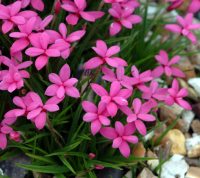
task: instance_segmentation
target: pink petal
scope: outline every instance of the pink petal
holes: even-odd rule
[[[180,60],[180,56],[175,56],[169,61],[169,65],[171,65],[175,64]]]
[[[120,23],[116,22],[114,22],[110,25],[109,32],[111,36],[114,36],[120,32],[122,28]]]
[[[46,64],[47,66],[48,61],[48,57],[43,55],[42,55],[38,57],[35,62],[35,67],[36,65],[37,70],[41,70]]]
[[[101,86],[97,84],[93,83],[91,85],[92,90],[98,95],[100,96],[104,96],[108,95],[107,91]]]
[[[20,10],[21,9],[21,5],[22,5],[20,1],[17,1],[15,2],[9,6],[10,11],[10,15],[13,16],[17,14]]]
[[[120,152],[124,157],[128,158],[130,154],[130,148],[127,142],[125,141],[123,141],[119,147]]]
[[[73,14],[69,14],[66,18],[67,23],[70,25],[76,25],[78,23],[79,17],[78,16]]]
[[[137,98],[136,98],[133,100],[132,107],[133,108],[135,113],[138,114],[140,111],[142,104],[141,100]]]
[[[65,10],[69,12],[71,12],[76,13],[78,10],[74,3],[73,3],[69,1],[69,2],[63,4],[61,7]]]
[[[147,114],[142,114],[142,113],[138,115],[138,119],[139,118],[144,121],[151,122],[151,121],[155,121],[156,119],[153,115]]]
[[[98,114],[89,112],[87,113],[83,116],[83,120],[86,122],[90,122],[96,120],[97,119],[97,115]]]
[[[42,0],[31,0],[31,4],[33,7],[35,9],[39,11],[43,11],[44,9],[44,4]]]
[[[46,89],[45,94],[45,95],[50,96],[55,96],[56,94],[57,89],[58,91],[58,86],[54,84],[52,85],[51,85]]]
[[[70,65],[67,64],[63,65],[63,66],[60,70],[59,74],[60,78],[62,81],[63,82],[64,82],[69,79],[71,71],[69,66]]]
[[[121,137],[118,137],[114,139],[113,142],[112,147],[115,148],[119,148],[120,144],[121,146],[122,141],[123,141]]]
[[[155,78],[157,78],[161,76],[164,72],[164,70],[162,66],[159,66],[155,68],[152,72],[152,76]]]
[[[191,110],[192,108],[190,104],[186,101],[182,99],[177,99],[177,103],[182,107],[187,110]]]
[[[97,120],[96,120],[92,122],[91,125],[91,131],[93,135],[97,135],[95,134],[98,133],[100,131],[101,127],[101,123]]]
[[[118,46],[114,46],[110,47],[107,51],[106,56],[109,57],[116,54],[120,52],[120,47]]]
[[[115,129],[119,136],[123,136],[124,132],[124,127],[122,123],[118,121],[116,121],[115,124]]]
[[[179,25],[173,24],[167,24],[169,25],[165,25],[165,29],[170,31],[176,33],[180,34],[181,32],[181,27]]]
[[[61,55],[59,50],[55,49],[47,49],[45,53],[47,56],[52,57],[59,57]]]
[[[1,139],[0,143],[0,147],[1,149],[5,149],[7,145],[7,139],[5,134],[0,133],[0,141]]]
[[[101,128],[100,132],[102,136],[108,139],[111,139],[112,140],[116,138],[117,136],[117,134],[114,128],[108,127],[104,127],[106,128]]]
[[[117,97],[119,96],[113,98],[113,99],[118,105],[123,106],[128,105],[128,102],[125,98],[121,97]]]
[[[44,106],[44,110],[45,109],[50,112],[54,112],[59,110],[59,109],[58,105],[54,104],[45,104]]]
[[[118,108],[116,104],[112,102],[110,102],[107,106],[107,111],[111,117],[114,117],[117,113]]]
[[[85,9],[87,5],[86,0],[74,0],[75,3],[79,10],[84,10]]]
[[[12,22],[13,22],[18,25],[22,25],[25,24],[26,21],[24,17],[20,16],[15,16],[11,17]]]
[[[80,96],[80,94],[77,88],[73,87],[69,88],[66,89],[66,93],[69,97],[70,96],[74,98],[79,98]]]
[[[87,21],[92,22],[96,21],[95,20],[94,16],[91,16],[93,15],[89,12],[85,12],[84,11],[80,12],[81,17]]]
[[[47,49],[48,43],[49,45],[50,38],[49,40],[49,35],[47,33],[43,32],[40,36],[39,38],[41,46],[43,49]]]
[[[36,117],[41,113],[42,109],[41,107],[38,108],[29,112],[27,116],[28,119],[32,119]]]
[[[129,116],[128,114],[127,121],[129,123],[133,122],[137,120],[137,116],[134,114],[130,114]]]
[[[84,69],[88,70],[89,69],[93,69],[98,67],[104,63],[101,58],[97,57],[94,57],[92,58],[84,64]]]
[[[49,74],[49,80],[53,83],[60,85],[62,84],[62,82],[60,78],[57,74],[53,73]]]
[[[89,101],[83,101],[82,104],[83,109],[87,112],[97,113],[95,112],[97,112],[97,108],[95,104]]]
[[[70,34],[67,38],[67,41],[72,43],[73,42],[80,40],[85,34],[87,32],[84,30],[80,30],[75,32],[74,32]]]
[[[43,112],[39,114],[40,115],[36,117],[34,123],[35,121],[35,126],[38,127],[36,128],[40,130],[43,129],[46,123],[46,118],[47,120],[46,116],[47,117],[45,112]]]
[[[135,144],[138,142],[138,138],[135,136],[123,136],[123,139],[127,141],[128,142]]]
[[[138,120],[136,120],[135,123],[136,128],[141,135],[146,135],[146,127],[142,121]]]
[[[124,134],[122,135],[127,136],[132,135],[135,131],[136,129],[135,124],[131,123],[129,123],[125,125],[124,130]]]
[[[116,96],[119,92],[121,88],[121,86],[119,82],[117,81],[113,81],[115,82],[112,82],[110,89],[110,96],[112,97]]]
[[[109,126],[110,125],[110,121],[107,117],[100,115],[99,118],[99,122],[100,120],[101,124],[105,126]]]
[[[179,69],[175,67],[171,67],[172,71],[172,75],[176,77],[184,78],[185,77],[185,73],[183,72]]]
[[[29,41],[25,39],[21,38],[23,39],[16,40],[12,45],[10,49],[11,51],[11,53],[15,53],[23,50],[29,45]]]
[[[26,54],[27,55],[33,57],[39,56],[40,55],[44,53],[44,50],[42,49],[37,48],[33,47],[28,48],[25,52]]]
[[[2,25],[2,32],[5,34],[9,32],[9,31],[13,29],[14,25],[13,22],[9,21],[5,21]]]

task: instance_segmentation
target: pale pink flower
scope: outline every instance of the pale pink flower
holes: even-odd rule
[[[131,85],[132,85],[142,91],[146,91],[147,89],[146,85],[144,84],[147,82],[151,81],[153,79],[152,74],[150,70],[144,71],[144,72],[140,74],[136,66],[132,66],[131,71],[132,76],[133,76],[131,80],[130,81]]]
[[[67,23],[71,25],[75,25],[77,24],[80,17],[81,17],[87,21],[91,22],[95,22],[97,19],[101,18],[104,14],[104,12],[98,11],[85,11],[85,10],[87,6],[86,0],[76,0],[72,1],[66,1],[61,7],[65,10],[70,13],[66,18]]]
[[[191,0],[191,2],[188,9],[188,12],[193,13],[195,13],[199,11],[200,9],[200,0]]]
[[[188,92],[186,88],[183,88],[179,90],[179,85],[177,80],[175,79],[174,79],[172,84],[172,88],[169,88],[168,90],[168,94],[169,94],[166,99],[165,102],[168,105],[173,105],[175,103],[179,105],[185,109],[187,110],[191,110],[192,109],[189,103],[182,98],[185,97],[188,95]]]
[[[152,72],[152,76],[155,77],[159,77],[164,73],[166,73],[164,74],[168,76],[171,77],[169,76],[181,77],[185,77],[185,74],[179,69],[173,66],[174,64],[178,63],[179,60],[180,62],[180,56],[174,56],[169,62],[169,58],[167,52],[163,50],[161,50],[158,55],[155,56],[155,58],[160,65],[161,66],[156,67]]]
[[[37,16],[36,25],[35,23],[34,30],[36,30],[38,32],[44,32],[46,27],[50,24],[53,19],[53,15],[49,15],[47,16],[43,19],[40,18],[42,17]]]
[[[120,47],[116,45],[109,48],[107,46],[105,42],[101,40],[97,40],[96,45],[96,47],[91,48],[99,55],[96,57],[94,57],[90,59],[84,65],[84,69],[92,69],[96,68],[105,64],[107,64],[112,67],[116,67],[115,68],[119,66],[127,66],[127,65],[126,61],[121,58],[117,57],[113,57],[113,55],[115,55],[120,52]]]
[[[17,1],[9,5],[5,6],[2,4],[0,4],[0,19],[4,20],[3,21],[2,30],[4,34],[7,33],[14,28],[15,25],[21,25],[25,23],[26,21],[26,19],[21,15],[19,13],[21,9],[21,2]]]
[[[43,11],[44,9],[44,4],[42,0],[18,0],[21,1],[22,5],[22,8],[26,8],[30,3],[31,5],[34,9],[35,9],[39,11]]]
[[[0,123],[0,148],[4,150],[7,146],[7,136],[6,135],[11,133],[13,130],[11,127],[6,125],[2,125],[2,123]]]
[[[147,122],[151,122],[156,120],[156,118],[151,114],[149,114],[150,110],[151,112],[152,106],[150,102],[141,103],[143,102],[139,99],[137,98],[136,97],[133,101],[131,109],[127,107],[123,107],[122,110],[128,117],[127,118],[127,122],[130,123],[134,123],[135,126],[139,133],[143,135],[146,135],[147,132],[146,127],[144,123],[144,121]]]
[[[24,25],[18,25],[19,31],[20,32],[13,32],[9,34],[10,37],[18,39],[12,44],[12,45],[10,49],[10,50],[12,54],[23,50],[27,47],[28,47],[30,43],[30,39],[29,39],[31,35],[34,28],[34,26],[36,22],[36,17],[34,17],[30,18]]]
[[[40,97],[37,93],[31,92],[31,94],[30,95],[33,101],[30,106],[32,110],[27,114],[27,119],[31,120],[35,125],[38,130],[43,129],[46,123],[47,117],[47,112],[54,112],[59,110],[59,109],[58,105],[52,103],[48,101],[47,100],[45,104],[44,105]]]
[[[114,117],[117,113],[118,109],[122,106],[124,106],[128,105],[127,97],[128,99],[132,93],[132,90],[128,89],[121,89],[121,86],[119,82],[115,81],[111,84],[111,85],[109,94],[102,86],[101,86],[97,84],[93,83],[91,85],[92,89],[95,93],[101,97],[101,102],[105,103],[106,105],[106,109],[110,116]]]
[[[132,29],[134,24],[140,23],[142,20],[142,18],[140,16],[136,15],[133,14],[134,10],[135,9],[129,8],[123,8],[117,3],[116,3],[111,6],[113,7],[109,9],[109,14],[115,18],[114,22],[110,25],[110,35],[113,36],[117,34],[121,31],[122,27],[124,27],[128,29]]]
[[[182,16],[177,16],[177,18],[178,24],[169,24],[165,25],[165,29],[169,30],[170,31],[186,37],[194,44],[197,42],[196,36],[192,33],[192,30],[200,29],[200,24],[193,24],[193,15],[194,14],[190,13],[186,15],[185,18],[181,17]]]
[[[55,40],[55,44],[52,45],[52,47],[54,47],[60,50],[61,54],[61,56],[63,59],[67,59],[69,57],[71,50],[70,48],[71,44],[72,43],[78,41],[85,35],[86,31],[84,30],[80,30],[73,32],[67,36],[67,28],[65,24],[63,23],[62,22],[59,26],[60,37],[59,38]]]
[[[52,48],[49,47],[50,41],[49,35],[46,33],[44,32],[40,34],[37,36],[33,36],[35,37],[31,40],[31,44],[34,46],[29,48],[24,52],[29,56],[34,57],[38,56],[35,62],[35,67],[36,65],[37,70],[41,70],[45,65],[47,65],[49,57],[59,57],[60,55],[60,51],[58,49]]]
[[[13,65],[13,63],[7,64],[9,67],[9,69],[7,73],[2,77],[2,81],[0,83],[0,90],[8,90],[10,93],[17,89],[19,89],[23,87],[24,85],[24,79],[30,77],[29,73],[25,70],[22,70],[30,66],[32,64],[31,60],[29,63],[29,61],[17,65]],[[6,61],[5,64],[7,63]]]
[[[94,135],[99,132],[102,127],[102,125],[104,126],[108,126],[110,125],[110,121],[107,116],[109,115],[105,112],[106,110],[106,104],[102,102],[99,103],[97,108],[96,105],[89,101],[83,101],[82,104],[83,109],[87,112],[83,117],[83,120],[86,122],[91,122],[91,131],[93,135]]]
[[[65,64],[61,69],[58,75],[54,73],[49,74],[49,79],[53,84],[48,87],[45,92],[45,95],[50,96],[56,97],[61,100],[63,100],[65,97],[65,95],[70,96],[75,98],[79,98],[80,96],[80,94],[77,88],[74,87],[74,85],[79,81],[75,78],[70,78],[70,72],[71,74],[70,68],[68,64]]]
[[[142,98],[148,100],[150,102],[151,102],[152,107],[156,107],[157,105],[157,100],[160,101],[165,101],[167,94],[167,90],[169,89],[165,88],[159,88],[159,84],[155,81],[153,81],[149,84],[151,85],[147,88],[147,90],[142,93]]]
[[[107,127],[101,129],[100,131],[101,135],[108,139],[109,139],[113,141],[112,147],[114,148],[118,148],[121,154],[125,157],[129,157],[130,153],[130,148],[128,144],[129,143],[135,144],[138,142],[138,138],[136,136],[132,135],[135,131],[135,127],[134,124],[128,124],[124,126],[121,122],[117,121],[116,123],[115,121],[115,128]]]
[[[112,82],[116,81],[120,82],[120,84],[126,88],[131,89],[132,89],[132,87],[130,81],[131,78],[125,75],[125,72],[124,67],[120,66],[118,67],[117,67],[116,71],[116,75],[115,72],[113,70],[106,67],[102,67],[102,71],[104,75],[103,74],[102,79],[106,80],[107,81]]]

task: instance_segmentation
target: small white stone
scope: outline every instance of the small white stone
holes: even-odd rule
[[[192,78],[188,80],[189,85],[191,85],[199,96],[200,96],[200,78]]]
[[[2,169],[0,167],[0,176],[3,176],[4,174]]]
[[[195,146],[200,144],[200,135],[194,134],[193,133],[193,137],[186,139],[186,148],[188,151],[193,149]]]
[[[189,130],[191,123],[193,120],[195,116],[194,112],[190,111],[184,111],[182,114],[182,120],[183,118],[185,125],[186,123],[185,127],[187,131]]]
[[[185,160],[184,161],[184,156],[176,154],[172,156],[168,161],[163,164],[161,172],[161,178],[176,178],[174,177],[184,178],[186,173],[189,168],[189,167]]]

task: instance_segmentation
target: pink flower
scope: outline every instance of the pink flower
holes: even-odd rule
[[[148,70],[140,74],[137,68],[135,67],[137,66],[132,66],[131,71],[133,77],[132,78],[130,81],[131,84],[136,87],[140,90],[142,91],[146,91],[147,90],[147,86],[146,88],[145,83],[151,81],[153,78],[150,70]]]
[[[166,1],[171,3],[171,5],[166,9],[169,11],[170,11],[179,7],[184,3],[184,0],[166,0]]]
[[[153,115],[149,114],[148,114],[152,108],[152,106],[150,102],[147,102],[142,104],[141,100],[137,98],[136,97],[133,101],[132,106],[132,110],[127,107],[123,107],[122,111],[127,115],[128,115],[127,120],[128,123],[134,123],[135,126],[139,133],[143,135],[146,135],[146,127],[144,123],[142,122],[151,122],[156,120],[156,119]]]
[[[165,25],[165,29],[169,30],[170,31],[186,37],[194,44],[197,42],[196,36],[192,33],[192,30],[199,29],[200,29],[200,24],[193,24],[193,15],[194,14],[190,13],[186,15],[185,18],[181,17],[182,16],[177,16],[177,20],[179,24],[171,24]]]
[[[27,115],[27,119],[28,119],[35,123],[36,128],[40,130],[41,129],[43,129],[46,123],[47,117],[47,111],[50,112],[54,112],[59,110],[59,109],[58,105],[52,103],[48,101],[44,104],[43,104],[41,99],[39,95],[37,93],[31,92],[30,96],[34,102],[30,104],[31,110]]]
[[[54,47],[60,50],[62,58],[65,59],[67,59],[69,57],[70,53],[70,49],[71,43],[75,42],[79,40],[85,35],[86,31],[84,30],[80,30],[73,32],[67,36],[67,28],[65,24],[63,23],[62,22],[59,26],[60,37],[59,38],[55,40],[55,44],[51,46]]]
[[[85,10],[87,6],[86,0],[74,0],[74,2],[70,1],[65,2],[61,7],[65,10],[70,13],[66,18],[67,23],[71,25],[75,25],[77,24],[80,17],[81,17],[87,21],[91,22],[95,22],[97,19],[101,18],[104,14],[104,12],[98,11],[85,11]]]
[[[120,6],[120,4],[116,3],[111,6],[113,7],[109,9],[109,14],[115,18],[115,22],[113,22],[110,26],[110,35],[113,36],[117,34],[121,31],[122,27],[122,26],[129,29],[132,29],[133,25],[141,22],[142,21],[141,17],[137,15],[133,15],[134,9],[130,8],[125,8],[125,9]]]
[[[3,126],[1,122],[0,125],[0,147],[1,149],[5,149],[7,145],[7,139],[6,135],[11,133],[13,130],[10,126],[4,125]]]
[[[128,89],[121,89],[121,86],[119,82],[115,81],[111,84],[111,85],[109,94],[102,86],[101,86],[97,84],[93,83],[91,85],[92,89],[95,93],[101,97],[101,102],[105,103],[106,105],[106,109],[110,116],[114,117],[117,113],[119,107],[128,105],[127,97],[128,99],[132,93],[132,90]]]
[[[157,101],[155,100],[161,101],[165,101],[167,94],[167,88],[159,88],[159,84],[155,81],[152,81],[150,84],[150,85],[147,90],[142,93],[142,98],[148,100],[150,102],[151,102],[152,107],[156,107],[157,105]]]
[[[188,12],[193,13],[195,13],[199,11],[200,9],[200,0],[191,0],[191,2],[188,9]]]
[[[28,67],[33,63],[31,62],[25,62],[16,66],[12,64],[13,63],[8,64],[9,68],[8,73],[7,71],[3,77],[2,76],[2,81],[0,83],[0,90],[8,90],[10,93],[17,89],[19,89],[24,86],[24,79],[30,77],[29,73],[25,70],[20,70]]]
[[[191,110],[192,109],[189,103],[182,98],[185,97],[188,95],[187,89],[183,88],[179,90],[179,85],[177,80],[175,79],[174,79],[172,84],[172,88],[168,89],[168,91],[169,97],[168,95],[165,101],[166,104],[169,105],[173,105],[175,103],[179,105],[185,109],[187,110]]]
[[[44,4],[42,0],[20,0],[22,4],[22,8],[24,8],[28,6],[30,3],[31,5],[34,9],[35,9],[39,11],[43,11],[44,9]]]
[[[10,139],[15,141],[16,142],[20,142],[21,141],[21,137],[20,139],[21,135],[20,132],[19,132],[14,131],[10,133]]]
[[[18,2],[15,2],[7,6],[5,6],[1,4],[0,5],[0,19],[4,20],[3,21],[2,30],[4,34],[8,32],[14,28],[14,25],[21,25],[25,23],[26,21],[26,19],[21,15],[19,15],[19,11],[21,10],[21,2],[17,1]]]
[[[112,140],[113,142],[112,147],[114,148],[118,148],[121,154],[125,157],[129,157],[130,153],[130,148],[128,144],[129,143],[130,143],[134,144],[138,142],[138,138],[136,136],[132,135],[134,133],[135,129],[134,125],[132,124],[128,124],[124,126],[121,122],[117,121],[116,123],[115,121],[115,128],[107,127],[101,129],[100,131],[101,135],[108,139]]]
[[[28,56],[34,57],[38,56],[35,62],[35,67],[36,65],[37,70],[41,70],[45,65],[47,65],[49,57],[59,57],[60,55],[60,54],[59,50],[52,48],[48,47],[48,46],[50,43],[50,39],[47,33],[44,32],[40,34],[36,36],[35,35],[31,42],[33,46],[33,47],[28,48],[25,52]]]
[[[49,79],[53,84],[48,87],[45,92],[45,95],[50,96],[56,97],[62,101],[64,99],[65,95],[70,96],[76,98],[80,97],[80,94],[77,88],[74,87],[74,85],[79,81],[75,78],[70,78],[70,72],[71,74],[70,68],[68,64],[65,64],[61,69],[58,75],[54,73],[49,74]]]
[[[34,25],[34,30],[36,30],[38,32],[44,32],[46,27],[50,24],[53,19],[53,15],[50,15],[46,16],[43,20],[38,16],[37,15],[37,20],[35,26]]]
[[[99,55],[96,57],[94,57],[90,59],[84,65],[84,69],[92,69],[96,68],[105,64],[109,64],[107,65],[117,68],[115,67],[122,66],[127,66],[127,62],[122,59],[118,57],[111,57],[114,55],[120,52],[120,47],[116,45],[117,46],[113,46],[109,48],[108,48],[105,42],[101,40],[97,40],[96,45],[96,47],[91,48]]]
[[[167,76],[171,77],[169,76],[181,77],[185,77],[185,75],[181,70],[177,68],[172,66],[173,65],[177,63],[179,60],[180,62],[180,56],[174,56],[169,62],[168,54],[165,52],[167,51],[161,50],[158,55],[155,56],[155,60],[156,59],[159,64],[160,62],[160,66],[156,67],[152,72],[152,76],[155,77],[160,77],[164,72]]]
[[[131,89],[132,89],[132,87],[130,83],[130,80],[131,78],[125,75],[124,67],[121,66],[117,67],[116,72],[116,73],[115,75],[114,71],[106,67],[102,67],[102,71],[104,75],[103,75],[102,79],[106,80],[107,81],[112,82],[116,81],[120,82],[120,84],[126,88]]]
[[[108,116],[105,111],[106,109],[106,104],[101,102],[97,105],[99,106],[97,108],[92,102],[88,101],[83,101],[82,104],[83,109],[87,112],[83,117],[83,120],[86,122],[91,122],[91,131],[93,135],[94,135],[99,132],[102,127],[102,125],[105,126],[109,126],[110,124],[110,120],[106,117]]]
[[[12,45],[10,49],[11,51],[11,53],[15,53],[23,50],[30,44],[30,40],[29,38],[32,33],[36,21],[36,17],[34,17],[30,18],[24,25],[19,25],[18,27],[20,31],[21,32],[13,32],[8,35],[13,38],[17,38],[17,39]]]

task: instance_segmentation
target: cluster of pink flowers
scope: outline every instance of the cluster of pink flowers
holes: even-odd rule
[[[111,4],[111,8],[109,10],[109,14],[114,18],[114,22],[110,25],[109,31],[111,36],[113,36],[119,33],[122,29],[122,27],[124,27],[128,29],[132,29],[134,24],[137,24],[141,22],[142,20],[143,19],[139,16],[134,14],[135,9],[139,7],[140,5],[138,1],[136,0],[104,0],[105,3],[107,3]]]
[[[99,96],[99,102],[95,103],[91,101],[83,101],[82,106],[85,112],[86,112],[82,119],[86,122],[91,123],[91,132],[93,135],[100,134],[113,142],[112,147],[118,148],[124,157],[130,156],[130,148],[129,143],[134,144],[138,142],[138,138],[136,134],[146,135],[147,129],[145,122],[152,122],[156,120],[155,114],[156,108],[160,102],[170,105],[177,104],[186,109],[191,109],[191,106],[183,98],[187,96],[187,90],[179,88],[178,81],[174,78],[171,88],[164,88],[160,87],[156,79],[164,74],[168,77],[184,77],[184,73],[174,66],[180,59],[180,56],[174,56],[170,61],[166,51],[162,50],[155,56],[158,66],[154,69],[141,72],[136,66],[132,66],[130,75],[127,75],[125,71],[128,65],[125,59],[119,58],[120,46],[116,45],[109,47],[104,40],[97,40],[95,45],[92,49],[96,54],[83,65],[84,70],[99,70],[99,75],[103,84],[93,81],[90,85],[91,89]],[[43,0],[18,0],[13,3],[8,5],[0,4],[0,16],[2,32],[14,40],[9,50],[10,58],[7,57],[0,53],[0,63],[1,67],[0,74],[0,89],[11,93],[24,87],[26,80],[31,77],[31,72],[26,71],[28,67],[35,67],[38,72],[48,65],[49,60],[66,60],[74,49],[74,43],[82,39],[86,33],[86,25],[81,29],[74,31],[68,34],[68,26],[72,27],[78,24],[80,20],[88,22],[94,22],[104,16],[104,12],[101,11],[101,6],[105,4],[109,6],[109,13],[113,21],[109,28],[109,32],[111,36],[117,35],[123,28],[132,29],[134,25],[141,22],[142,18],[135,14],[135,9],[141,6],[137,0],[105,0],[99,5],[99,10],[95,11],[88,10],[86,0],[57,0],[55,3],[55,14],[46,16],[43,20],[39,15],[37,11],[22,9],[31,5],[35,10],[43,11],[45,7]],[[31,121],[35,126],[39,130],[44,128],[48,119],[48,113],[59,111],[59,104],[67,97],[78,98],[82,96],[76,86],[79,80],[71,76],[71,70],[69,64],[64,64],[61,68],[58,74],[54,73],[49,73],[48,78],[51,83],[43,93],[49,97],[46,101],[36,92],[30,91],[23,96],[15,96],[12,101],[17,107],[5,113],[4,117],[0,125],[0,149],[6,149],[8,135],[11,140],[20,141],[20,132],[14,131],[11,126],[21,117],[24,117]],[[192,24],[193,14],[189,14],[184,18],[177,16],[178,24],[169,24],[165,26],[166,29],[173,32],[186,37],[194,43],[197,41],[191,30],[200,29],[200,24]],[[57,30],[53,30],[48,28],[56,16],[62,10],[67,11],[66,23],[60,23]],[[199,0],[192,0],[191,7]],[[134,93],[141,93],[136,97]],[[177,0],[171,0],[174,4]]]
[[[88,60],[84,65],[85,69],[92,69],[99,68],[102,73],[102,80],[110,83],[109,93],[102,85],[95,83],[91,83],[91,88],[100,98],[100,100],[97,107],[92,101],[83,101],[82,106],[86,113],[83,118],[84,122],[91,122],[91,131],[93,135],[98,133],[107,138],[113,140],[112,148],[118,148],[124,157],[128,157],[130,154],[130,148],[128,143],[138,143],[138,138],[132,134],[137,131],[142,135],[146,135],[147,131],[145,124],[145,122],[152,122],[156,120],[153,109],[158,106],[158,103],[162,102],[168,105],[171,105],[175,103],[186,109],[190,110],[192,108],[187,101],[183,100],[183,97],[187,96],[187,89],[182,89],[179,91],[178,83],[176,79],[173,80],[172,88],[160,88],[156,78],[164,74],[169,77],[173,76],[178,77],[184,77],[184,73],[172,65],[176,63],[180,60],[180,56],[174,56],[169,62],[167,51],[161,50],[159,54],[154,57],[159,62],[160,66],[156,67],[153,71],[149,70],[140,73],[136,66],[132,66],[131,72],[131,76],[125,75],[125,68],[127,64],[124,59],[113,56],[120,52],[120,46],[113,46],[109,48],[105,42],[101,40],[97,40],[96,47],[91,48],[99,55]],[[140,91],[142,100],[138,98],[133,99],[132,106],[130,106],[131,98],[136,91]],[[122,121],[125,116],[126,125],[122,125]],[[121,121],[117,120],[112,117],[121,118]],[[113,121],[115,124],[115,128],[112,128]]]

